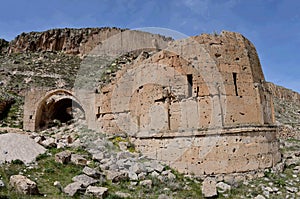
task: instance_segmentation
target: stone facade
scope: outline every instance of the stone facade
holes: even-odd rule
[[[274,123],[274,110],[271,96],[266,87],[263,72],[254,46],[248,40],[238,33],[224,32],[219,35],[211,35],[205,34],[176,41],[171,41],[136,31],[130,32],[125,31],[110,38],[100,44],[95,51],[91,52],[92,56],[107,54],[120,55],[125,52],[140,51],[140,56],[132,62],[123,65],[110,83],[98,89],[84,90],[75,88],[73,92],[65,91],[58,91],[42,92],[35,90],[28,93],[25,102],[24,127],[27,130],[36,130],[45,125],[40,122],[54,119],[53,114],[58,107],[59,101],[68,99],[83,111],[89,127],[110,134],[125,133],[129,135],[136,148],[150,157],[166,163],[184,173],[193,173],[197,175],[242,172],[271,167],[280,160],[280,156]],[[143,56],[144,51],[150,50],[147,56]]]

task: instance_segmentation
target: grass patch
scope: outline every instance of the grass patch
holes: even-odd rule
[[[54,155],[62,150],[55,149],[48,149],[47,153],[39,155],[37,158],[37,164],[30,167],[24,165],[22,161],[15,160],[10,164],[5,164],[0,166],[0,175],[2,179],[6,186],[6,188],[0,188],[0,198],[40,198],[46,196],[49,198],[68,198],[65,194],[61,193],[59,189],[53,185],[55,181],[59,181],[64,188],[67,185],[72,182],[73,177],[82,173],[83,166],[75,165],[71,163],[66,164],[62,164],[55,162]],[[40,193],[44,196],[24,196],[17,193],[13,191],[9,184],[9,180],[10,176],[17,174],[21,174],[26,176],[37,183]],[[81,150],[75,149],[70,149],[71,151],[76,152]],[[79,198],[79,196],[76,197]]]

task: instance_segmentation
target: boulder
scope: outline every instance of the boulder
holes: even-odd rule
[[[87,166],[85,166],[83,170],[83,173],[91,177],[95,178],[99,178],[101,175],[100,171],[89,167]]]
[[[231,188],[231,186],[223,182],[220,182],[216,184],[217,189],[218,187],[218,192],[223,193],[230,190]]]
[[[142,180],[144,181],[140,181],[140,185],[143,186],[150,188],[152,187],[152,180]]]
[[[128,175],[129,179],[133,181],[139,180],[138,179],[138,175],[137,174],[133,172],[129,172]]]
[[[87,165],[87,160],[84,155],[72,154],[71,157],[71,162],[77,165],[81,165],[83,166]]]
[[[134,163],[129,169],[129,171],[134,173],[138,174],[142,172],[146,172],[147,170],[145,166],[143,164],[139,163]]]
[[[96,160],[100,162],[101,160],[105,158],[105,156],[103,152],[96,152],[98,153],[94,153],[92,157],[93,160]]]
[[[35,161],[35,158],[39,155],[45,153],[46,149],[40,145],[36,143],[33,139],[29,138],[29,136],[15,133],[8,133],[4,134],[0,134],[0,163],[3,162],[10,162],[14,160],[20,160],[26,164]]]
[[[202,193],[204,196],[205,197],[212,197],[217,196],[216,181],[214,178],[208,177],[206,178],[205,178],[202,184]]]
[[[87,195],[91,195],[95,197],[96,198],[101,198],[101,199],[106,197],[108,194],[108,188],[104,187],[92,186],[88,186],[85,193]]]
[[[157,161],[153,160],[154,161],[146,162],[145,165],[146,167],[148,172],[152,172],[154,170],[160,173],[164,170],[164,166],[162,165]]]
[[[41,142],[41,145],[47,148],[53,148],[57,146],[56,142],[54,138],[47,138],[47,139]]]
[[[95,179],[86,175],[87,174],[81,174],[83,175],[79,175],[72,178],[73,181],[75,182],[79,182],[81,183],[83,187],[89,187],[87,186],[92,185],[98,182],[99,181]]]
[[[39,193],[38,189],[37,184],[26,177],[21,175],[14,175],[10,177],[10,185],[18,192],[22,194],[31,195],[38,195]]]
[[[108,180],[112,180],[113,183],[118,182],[123,180],[127,180],[128,178],[128,172],[120,171],[122,172],[116,171],[112,171],[108,170],[107,172],[106,170],[106,175]]]
[[[72,197],[73,196],[80,190],[82,189],[82,183],[80,182],[75,182],[68,184],[64,189],[64,193],[65,193]]]
[[[71,152],[69,151],[62,151],[64,152],[57,153],[55,156],[55,161],[59,163],[66,164],[70,162],[71,160]]]

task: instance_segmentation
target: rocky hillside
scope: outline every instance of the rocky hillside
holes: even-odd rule
[[[285,88],[281,86],[276,85],[273,83],[269,82],[268,85],[269,91],[272,93],[273,97],[278,98],[276,99],[284,100],[295,103],[300,103],[300,94],[292,90]]]
[[[15,102],[14,98],[10,96],[3,92],[0,92],[0,120],[2,120],[6,117],[7,113],[11,107],[11,105]]]
[[[272,83],[268,83],[268,88],[271,93],[272,93],[275,111],[275,115],[276,121],[280,128],[279,133],[279,137],[281,137],[285,139],[288,138],[295,138],[300,139],[300,94],[296,92],[281,86],[276,85]]]

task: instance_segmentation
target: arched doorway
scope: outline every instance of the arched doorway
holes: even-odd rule
[[[55,90],[51,91],[39,102],[36,110],[35,127],[36,130],[43,130],[49,128],[58,124],[59,123],[65,123],[72,122],[73,119],[79,119],[77,118],[85,119],[85,112],[82,106],[78,100],[74,97],[70,91],[64,90]]]

